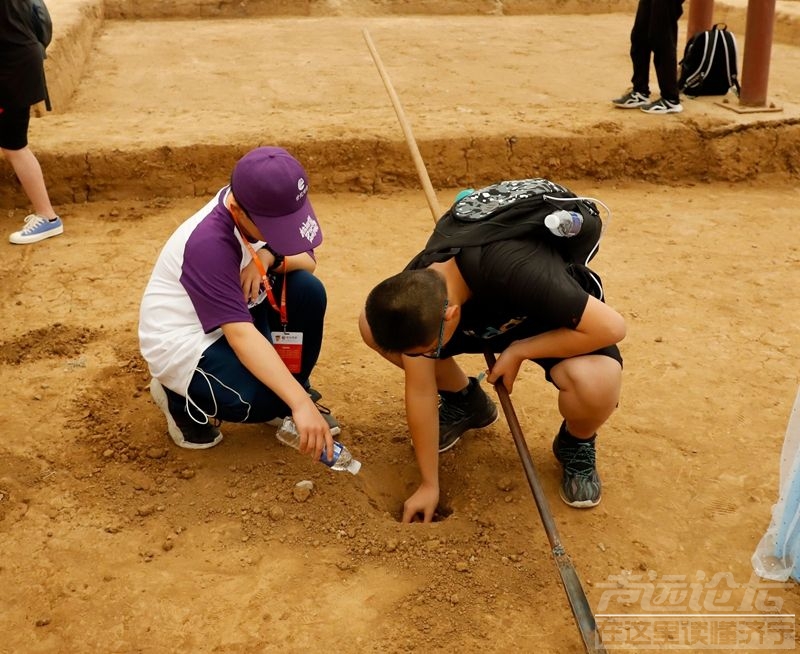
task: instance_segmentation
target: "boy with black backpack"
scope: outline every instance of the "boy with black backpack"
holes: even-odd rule
[[[502,383],[511,392],[523,361],[530,360],[538,364],[559,391],[558,407],[564,419],[553,443],[554,454],[564,469],[560,490],[562,500],[579,509],[598,505],[602,487],[595,465],[595,433],[617,407],[621,386],[622,360],[617,344],[625,335],[624,318],[604,302],[601,280],[586,265],[597,251],[602,224],[595,204],[546,179],[502,181],[459,199],[439,221],[426,247],[402,272],[381,282],[370,293],[358,323],[364,341],[385,358],[404,370],[407,420],[421,476],[420,486],[404,503],[403,522],[410,522],[420,514],[425,522],[431,521],[439,499],[438,454],[452,447],[465,431],[487,426],[497,419],[497,409],[475,377],[467,377],[453,357],[458,354],[494,352],[500,355],[488,376],[489,383]],[[582,224],[579,234],[568,238],[550,233],[544,218],[560,210],[572,211]]]
[[[683,12],[683,0],[639,0],[635,18],[630,37],[630,56],[633,68],[632,89],[620,97],[611,101],[617,108],[628,109],[638,108],[647,114],[664,114],[679,113],[684,110],[680,102],[677,75],[678,66],[677,59],[678,21]],[[658,100],[650,102],[649,76],[651,52],[661,96]]]

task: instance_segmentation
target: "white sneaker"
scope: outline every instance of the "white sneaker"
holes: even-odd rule
[[[679,113],[683,111],[683,105],[679,102],[675,103],[662,98],[645,106],[640,107],[640,110],[646,113],[653,114],[662,114]]]
[[[23,228],[9,236],[9,242],[13,244],[27,244],[37,242],[63,233],[63,223],[58,215],[52,220],[36,214],[30,214],[25,219]]]

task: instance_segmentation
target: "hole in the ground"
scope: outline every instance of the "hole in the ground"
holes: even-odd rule
[[[434,512],[432,519],[432,522],[441,522],[445,520],[453,514],[453,509],[442,501],[441,500],[439,505]],[[423,515],[421,511],[412,518],[412,522],[423,522]],[[394,514],[398,522],[402,521],[403,510],[402,505],[399,510]]]

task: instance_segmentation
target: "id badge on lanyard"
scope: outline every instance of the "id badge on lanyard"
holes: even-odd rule
[[[301,373],[303,332],[293,332],[287,331],[288,320],[286,306],[286,260],[283,264],[283,282],[281,291],[280,306],[276,303],[268,277],[267,272],[252,246],[245,237],[243,240],[251,255],[253,261],[262,277],[262,284],[268,300],[272,308],[276,310],[280,316],[282,331],[273,332],[273,345],[276,351],[290,372],[295,373]],[[241,228],[234,216],[234,221],[241,234]]]
[[[279,331],[273,333],[274,347],[276,351],[290,372],[295,373],[301,372],[303,334],[300,332]]]

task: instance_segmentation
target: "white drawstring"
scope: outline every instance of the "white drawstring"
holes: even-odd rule
[[[210,395],[214,405],[214,411],[210,414],[206,414],[190,397],[187,390],[185,406],[185,410],[188,416],[197,423],[202,425],[208,424],[210,418],[216,418],[218,411],[218,405],[210,379],[216,381],[219,385],[235,394],[239,399],[243,405],[246,405],[247,409],[245,417],[241,422],[246,422],[249,417],[251,407],[250,403],[246,402],[236,390],[226,385],[213,375],[198,367],[194,370],[201,375],[208,385]],[[200,421],[192,415],[191,407],[195,409],[202,415],[204,420]]]

